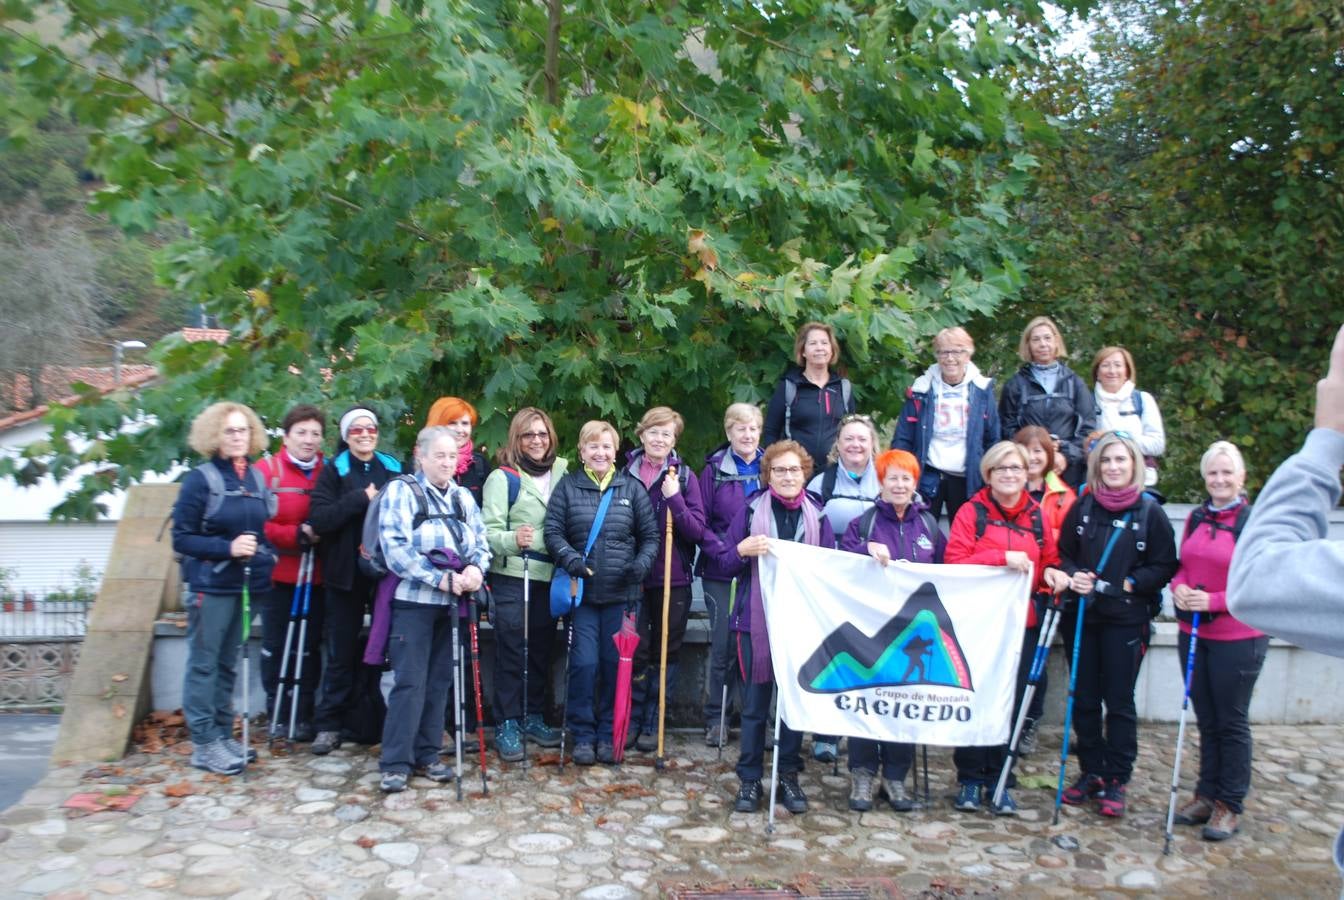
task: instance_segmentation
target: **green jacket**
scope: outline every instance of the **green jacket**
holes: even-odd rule
[[[486,528],[488,544],[496,562],[492,562],[491,573],[522,578],[523,562],[517,546],[516,529],[522,525],[530,525],[535,529],[531,549],[537,554],[546,554],[543,532],[546,504],[532,476],[520,471],[520,488],[512,509],[508,505],[508,482],[506,474],[501,468],[495,468],[484,482],[482,517]],[[528,577],[534,581],[547,582],[552,578],[553,566],[533,558],[528,564]],[[551,469],[551,486],[552,491],[567,472],[568,460],[557,458]]]

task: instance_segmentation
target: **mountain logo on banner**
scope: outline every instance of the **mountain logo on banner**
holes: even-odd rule
[[[843,623],[828,635],[801,668],[798,678],[801,688],[812,693],[835,693],[866,688],[913,685],[943,686],[973,690],[970,668],[956,636],[952,622],[933,584],[924,582],[906,601],[898,613],[870,638],[849,622]]]

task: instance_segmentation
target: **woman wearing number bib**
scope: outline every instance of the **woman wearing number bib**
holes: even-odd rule
[[[989,449],[980,461],[981,475],[987,485],[961,507],[952,525],[943,562],[1000,566],[1034,574],[1032,594],[1065,589],[1069,579],[1058,567],[1059,555],[1054,536],[1044,525],[1039,504],[1026,492],[1029,459],[1024,449],[1018,444],[1003,440]],[[985,787],[998,776],[1007,752],[1006,744],[987,747],[958,747],[953,754],[960,788],[954,806],[961,811],[977,812],[985,800]],[[1022,652],[1016,677],[1013,719],[1024,694],[1032,657],[1039,635],[1040,620],[1034,602],[1028,599],[1026,627],[1022,639]],[[990,811],[996,815],[1015,815],[1018,807],[1006,788],[997,804],[990,800]]]
[[[920,474],[919,464],[913,455],[903,450],[888,450],[877,457],[875,465],[881,484],[880,498],[871,511],[854,519],[840,539],[839,550],[870,555],[885,567],[893,559],[924,563],[942,563],[946,541],[927,507],[916,492]],[[893,809],[899,812],[911,811],[916,805],[905,791],[904,781],[914,757],[914,745],[910,743],[886,742],[851,737],[849,741],[849,768],[851,777],[850,810],[871,811],[879,785]]]
[[[1137,754],[1137,717],[1133,689],[1151,637],[1151,620],[1161,609],[1161,591],[1177,569],[1175,539],[1168,517],[1156,501],[1143,495],[1143,456],[1136,441],[1126,432],[1109,432],[1100,438],[1088,457],[1087,493],[1071,508],[1060,534],[1061,567],[1070,575],[1070,590],[1083,598],[1083,627],[1075,653],[1077,665],[1073,723],[1081,775],[1061,796],[1066,805],[1083,805],[1095,799],[1100,815],[1116,818],[1126,815],[1126,790]],[[1072,642],[1079,614],[1077,604],[1071,604],[1061,619],[1061,633]]]

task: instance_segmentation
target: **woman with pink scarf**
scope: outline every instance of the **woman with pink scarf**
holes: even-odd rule
[[[762,456],[760,472],[763,489],[736,516],[723,541],[706,530],[705,547],[725,574],[739,577],[738,599],[730,621],[744,684],[741,720],[740,754],[736,769],[741,785],[734,805],[737,812],[757,812],[763,796],[764,750],[774,683],[769,640],[759,579],[759,558],[767,552],[770,537],[827,547],[836,546],[832,528],[816,502],[803,490],[813,471],[813,461],[801,444],[789,439],[771,444]],[[779,787],[784,807],[794,814],[805,813],[809,804],[798,780],[803,764],[801,755],[802,733],[781,722],[776,752],[779,756]]]
[[[473,445],[472,436],[479,419],[476,409],[468,402],[458,397],[446,396],[439,399],[432,405],[424,427],[444,426],[451,430],[459,443],[460,450],[454,483],[469,490],[479,509],[483,507],[483,485],[491,469],[490,463],[481,450]]]

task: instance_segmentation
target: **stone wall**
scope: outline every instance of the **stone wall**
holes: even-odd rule
[[[59,637],[7,637],[0,645],[0,708],[9,709],[49,708],[62,705],[82,648],[83,636]]]

